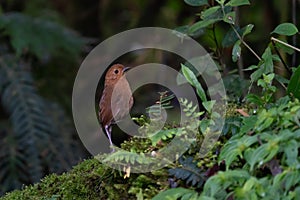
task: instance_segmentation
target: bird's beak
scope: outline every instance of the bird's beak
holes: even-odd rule
[[[125,67],[123,70],[123,72],[125,72],[131,69],[131,67]]]

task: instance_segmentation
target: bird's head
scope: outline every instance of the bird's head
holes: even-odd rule
[[[118,80],[124,75],[126,71],[130,69],[129,67],[126,67],[120,64],[114,64],[114,65],[110,67],[110,68],[107,72],[105,78],[105,80]]]

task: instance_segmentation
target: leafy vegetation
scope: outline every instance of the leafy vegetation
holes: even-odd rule
[[[295,53],[300,50],[286,41],[285,38],[299,34],[297,27],[291,23],[280,23],[272,32],[267,45],[261,53],[257,53],[247,41],[255,27],[252,23],[240,28],[238,21],[237,11],[240,7],[250,5],[249,0],[218,0],[214,1],[198,0],[184,0],[188,5],[201,9],[200,20],[192,24],[177,28],[183,40],[187,35],[196,38],[213,38],[210,50],[224,77],[224,83],[229,92],[227,98],[228,106],[212,109],[219,106],[216,102],[210,99],[199,79],[187,63],[181,64],[181,71],[187,80],[194,88],[203,105],[198,105],[185,99],[179,100],[187,120],[182,124],[165,124],[162,130],[156,131],[155,126],[165,119],[163,110],[171,109],[170,101],[174,96],[162,92],[156,105],[148,109],[149,118],[142,116],[134,119],[141,127],[141,134],[149,138],[134,137],[120,145],[121,150],[109,155],[100,155],[97,159],[86,160],[69,172],[60,176],[54,175],[47,176],[38,184],[25,187],[23,191],[16,191],[8,194],[1,199],[140,199],[197,199],[201,200],[232,199],[297,199],[300,195],[300,161],[299,157],[300,143],[300,81],[300,66],[294,66],[287,61],[286,54]],[[2,98],[12,116],[13,127],[18,130],[19,122],[32,123],[33,129],[29,129],[26,133],[34,140],[55,135],[49,128],[48,121],[43,118],[34,119],[45,114],[42,108],[46,105],[42,102],[36,110],[31,110],[29,97],[27,101],[16,99],[10,100],[11,90],[0,89]],[[161,154],[161,150],[177,137],[179,144],[191,143],[191,147],[175,161],[167,160],[163,168],[145,173],[131,173],[134,164],[152,165]],[[7,171],[12,170],[11,175],[24,169],[23,164],[25,160],[23,152],[35,151],[38,146],[30,146],[24,151],[20,145],[13,149],[20,136],[8,133],[2,143],[9,142],[11,151],[0,158],[7,162],[12,162],[10,169],[2,167]],[[24,88],[19,94],[33,96],[32,100],[44,102],[40,98],[32,85],[31,76],[27,74],[23,81],[10,83],[9,76],[0,79],[0,83],[6,87],[18,85],[17,89]],[[241,64],[245,50],[249,51],[256,60],[250,67]],[[98,159],[105,163],[118,163],[125,172],[118,171],[101,164]],[[225,123],[221,133],[210,128],[219,126],[217,118],[225,117]],[[230,64],[236,66],[235,70],[225,64],[223,53],[229,49]],[[40,177],[40,169],[36,167],[29,171],[30,177]],[[19,108],[16,104],[21,106],[20,117],[14,118],[14,110]],[[209,146],[203,146],[207,137],[215,142]],[[36,158],[39,151],[31,153],[34,162],[42,162]],[[221,28],[226,30],[222,37],[217,36]],[[176,155],[179,149],[173,149],[172,154]],[[286,72],[278,74],[278,68]],[[31,113],[21,114],[29,109]],[[199,111],[199,106],[203,106],[203,111]],[[218,110],[226,110],[224,115]],[[142,166],[139,172],[146,171]],[[9,59],[3,63],[10,63]]]
[[[76,156],[84,155],[78,142],[74,138],[74,129],[61,106],[55,102],[46,99],[40,95],[33,70],[33,65],[44,65],[58,58],[61,59],[62,53],[66,56],[65,63],[70,59],[75,59],[80,55],[81,49],[85,41],[70,30],[55,22],[26,15],[22,13],[12,12],[0,14],[0,42],[1,53],[0,64],[0,89],[1,107],[4,111],[0,113],[0,131],[1,135],[0,146],[1,153],[0,178],[1,185],[0,194],[2,194],[13,189],[20,188],[24,184],[29,184],[38,182],[41,178],[50,173],[60,173],[68,169],[81,158]]]

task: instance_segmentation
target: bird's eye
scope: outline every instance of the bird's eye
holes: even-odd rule
[[[119,72],[118,68],[117,70],[116,68],[114,71],[115,74],[118,74]]]

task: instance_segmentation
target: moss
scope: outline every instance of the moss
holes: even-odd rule
[[[39,199],[37,200],[44,199],[50,200],[63,199],[104,199],[105,193],[101,190],[108,180],[112,180],[116,178],[120,178],[117,173],[101,164],[98,160],[95,159],[85,160],[69,172],[59,175],[53,174],[46,177],[42,179],[40,183],[33,185],[27,186],[21,191],[16,190],[12,192],[1,198],[1,200],[18,199]]]
[[[18,190],[11,192],[0,198],[0,200],[9,200],[13,199],[20,200],[26,199],[35,200],[49,200],[72,199],[90,199],[88,200],[101,199],[137,199],[137,197],[148,199],[156,195],[159,191],[168,187],[167,177],[168,179],[168,172],[164,169],[158,170],[152,173],[142,174],[131,174],[130,178],[124,179],[124,174],[101,164],[97,159],[90,159],[84,161],[68,172],[60,175],[54,174],[49,175],[42,179],[41,182],[33,185],[25,186],[23,190]]]

